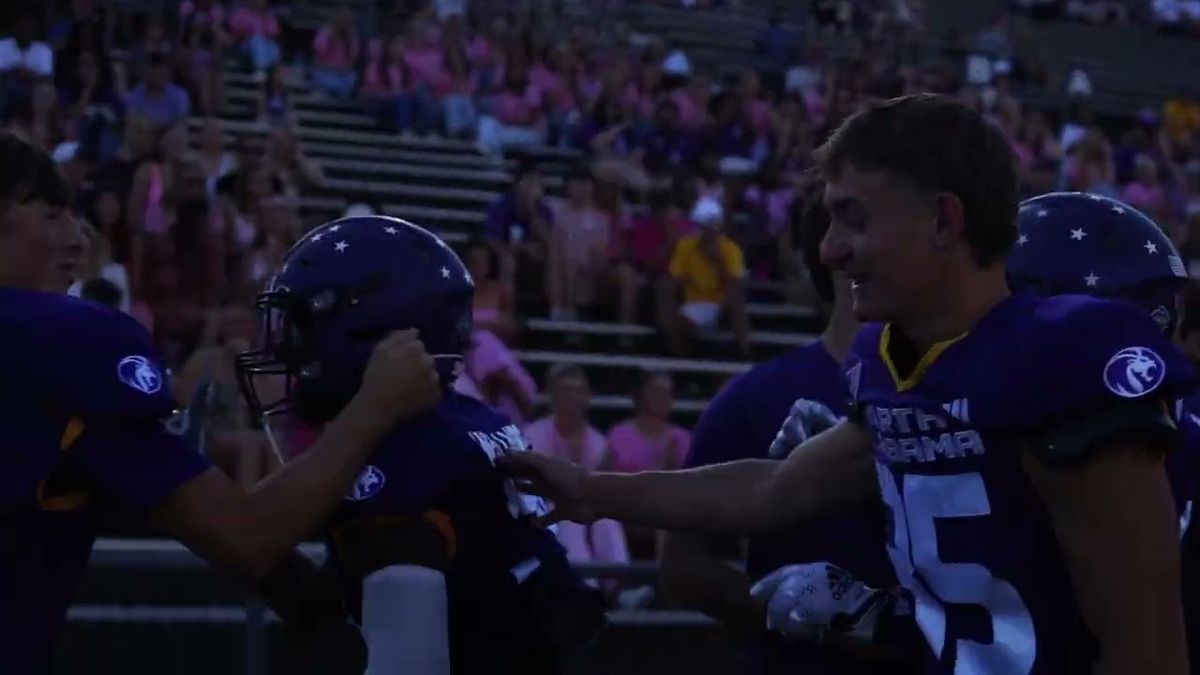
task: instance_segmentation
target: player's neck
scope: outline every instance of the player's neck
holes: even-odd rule
[[[854,317],[850,298],[840,298],[833,303],[832,310],[825,328],[820,337],[821,342],[826,350],[836,362],[841,363],[847,357],[860,326],[859,322]]]
[[[981,271],[977,270],[945,285],[938,301],[929,307],[928,311],[904,321],[896,321],[897,326],[914,345],[918,354],[924,354],[936,343],[954,338],[969,331],[984,317],[1010,294],[1002,264]]]

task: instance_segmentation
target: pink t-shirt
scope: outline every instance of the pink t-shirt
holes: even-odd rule
[[[609,248],[609,220],[605,213],[595,208],[575,209],[566,201],[554,203],[554,221],[556,228],[561,228],[563,235],[564,258],[569,268],[576,269],[583,268],[592,269],[592,250],[608,252]]]
[[[313,47],[314,53],[314,64],[319,67],[334,70],[344,70],[352,67],[361,49],[361,44],[357,35],[353,34],[349,41],[337,37],[331,27],[325,27],[318,32],[314,39]]]
[[[756,185],[747,189],[746,200],[763,208],[768,216],[768,231],[773,234],[777,234],[783,231],[789,224],[789,211],[795,196],[795,190],[789,187],[765,191]]]
[[[704,126],[706,113],[686,89],[679,89],[671,94],[671,100],[675,103],[678,110],[680,125],[690,131],[697,130]]]
[[[652,272],[665,270],[667,259],[658,260],[659,251],[673,235],[681,236],[691,230],[691,222],[681,218],[673,218],[664,223],[648,215],[633,221],[629,233],[629,252],[631,257],[643,270]]]
[[[690,433],[682,428],[672,425],[657,438],[648,438],[639,431],[631,419],[611,427],[608,439],[612,470],[624,472],[636,472],[650,470],[670,470],[682,466],[689,448],[690,440]]]
[[[537,395],[537,384],[513,354],[495,334],[486,330],[475,330],[472,335],[472,347],[466,358],[465,373],[477,388],[490,377],[504,371],[514,380],[526,400],[531,400]],[[492,404],[519,425],[526,422],[520,406],[507,392]],[[483,401],[482,394],[474,396]]]
[[[441,50],[431,46],[407,47],[404,52],[404,59],[409,68],[416,83],[424,85],[432,85],[437,79],[442,66],[444,56]]]
[[[1126,186],[1123,192],[1124,201],[1135,207],[1152,213],[1162,209],[1165,204],[1166,191],[1159,185],[1148,185],[1138,182],[1133,182]]]
[[[568,84],[567,80],[544,65],[540,63],[531,68],[529,72],[530,83],[539,90],[544,98],[549,101],[556,111],[566,112],[576,108],[576,99]]]
[[[234,11],[230,19],[231,32],[240,39],[245,39],[257,35],[272,39],[278,36],[280,29],[278,21],[271,11],[257,12],[248,8],[243,7]]]
[[[588,425],[583,432],[581,439],[573,443],[564,438],[555,426],[552,417],[547,416],[530,423],[522,431],[533,450],[550,456],[569,460],[592,469],[598,468],[605,458],[606,452],[606,442],[604,436],[592,426]]]
[[[477,36],[466,45],[466,49],[467,57],[474,66],[490,65],[494,59],[494,51],[491,43],[489,39],[483,36]]]
[[[461,94],[473,96],[479,88],[479,77],[473,72],[468,71],[465,75],[455,76],[445,67],[439,69],[436,79],[432,84],[433,94],[440,99],[455,94]]]
[[[360,90],[363,95],[372,98],[382,98],[399,95],[408,92],[409,84],[405,78],[405,71],[400,65],[392,64],[385,70],[381,69],[378,61],[372,61],[363,72],[363,82]]]
[[[497,93],[493,99],[492,108],[493,114],[502,124],[510,126],[528,126],[536,123],[540,112],[541,98],[540,91],[530,83],[523,92],[515,92],[506,88]]]
[[[621,99],[622,108],[629,114],[645,119],[652,117],[655,109],[655,102],[653,96],[640,90],[636,82],[630,82],[624,88]]]

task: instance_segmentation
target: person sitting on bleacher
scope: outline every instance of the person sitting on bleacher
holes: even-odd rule
[[[246,0],[246,4],[233,12],[230,18],[230,30],[249,60],[256,77],[263,78],[267,69],[279,63],[281,58],[281,52],[277,40],[280,34],[280,24],[266,0]]]
[[[720,202],[713,199],[701,199],[692,210],[691,218],[699,230],[683,237],[676,246],[669,265],[669,273],[677,287],[668,309],[662,313],[663,328],[673,352],[680,356],[689,352],[684,337],[699,330],[716,329],[722,310],[728,313],[741,354],[749,355],[749,330],[746,312],[743,283],[746,273],[743,252],[737,244],[723,233],[725,214]],[[683,297],[683,303],[678,305],[678,295]]]
[[[607,465],[609,453],[605,438],[587,419],[591,402],[589,382],[581,367],[571,364],[557,364],[550,369],[545,385],[550,397],[550,414],[527,425],[522,431],[533,451],[570,460],[595,469]],[[556,524],[556,535],[572,563],[629,563],[630,556],[623,526],[615,520],[602,519],[588,524],[565,521]],[[610,581],[602,586],[608,593],[616,593],[617,586]]]
[[[361,51],[361,42],[354,21],[353,11],[349,5],[341,5],[337,10],[331,23],[318,31],[313,40],[313,64],[311,70],[311,77],[317,90],[336,98],[347,98],[353,93],[357,80],[355,65]]]
[[[669,373],[658,371],[643,371],[633,391],[634,415],[610,428],[608,433],[609,465],[614,471],[633,472],[659,470],[674,470],[682,467],[690,445],[690,431],[670,422],[674,406],[673,382]]]
[[[363,72],[363,83],[359,93],[376,111],[384,128],[394,132],[406,132],[412,128],[419,118],[415,93],[415,82],[404,58],[405,38],[397,33],[372,42],[369,52],[369,61]]]
[[[510,56],[504,71],[504,83],[490,99],[490,114],[482,117],[479,124],[477,140],[480,150],[494,158],[500,158],[505,148],[540,145],[545,142],[547,135],[546,121],[542,92],[530,82],[527,64]]]
[[[470,349],[466,355],[464,371],[455,384],[456,390],[485,402],[502,411],[518,425],[523,425],[532,415],[538,391],[536,382],[505,343],[515,335],[516,327],[513,317],[511,280],[500,275],[499,257],[484,239],[478,238],[468,243],[464,262],[476,286],[472,310],[473,328]]]
[[[499,254],[501,275],[512,279],[519,306],[523,298],[534,297],[544,300],[549,297],[551,306],[563,306],[557,300],[559,289],[555,286],[551,272],[557,267],[556,254],[550,245],[554,216],[544,197],[541,173],[533,163],[523,164],[515,173],[512,188],[491,205],[487,212],[483,229],[484,234]]]

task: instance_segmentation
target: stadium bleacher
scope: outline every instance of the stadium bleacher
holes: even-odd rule
[[[351,203],[377,204],[382,212],[430,227],[459,249],[483,226],[484,210],[508,188],[519,161],[533,161],[547,177],[548,192],[561,195],[564,177],[581,157],[579,151],[554,147],[525,148],[498,162],[480,152],[473,142],[385,133],[358,101],[341,101],[314,93],[301,69],[293,69],[287,83],[299,126],[294,130],[306,155],[319,161],[327,179],[325,188],[306,190],[299,201],[301,221],[309,228],[341,215]],[[66,634],[58,672],[103,672],[89,668],[98,663],[147,664],[146,669],[122,668],[122,673],[191,673],[238,672],[256,655],[242,653],[246,617],[213,609],[208,622],[201,611],[192,623],[150,622],[136,627],[132,641],[126,624],[95,608],[115,605],[241,607],[243,593],[204,570],[101,567],[91,570],[79,601],[81,607]],[[753,364],[736,356],[734,336],[724,329],[701,334],[692,358],[666,357],[655,326],[614,322],[610,316],[586,316],[574,321],[550,320],[549,316],[521,316],[516,356],[540,383],[554,364],[575,363],[587,371],[593,387],[592,420],[601,428],[628,416],[634,410],[629,388],[641,369],[671,372],[678,390],[673,420],[690,428],[720,385]],[[1200,98],[1200,81],[1193,72],[1200,59],[1200,41],[1166,37],[1145,26],[1093,26],[1025,21],[1018,53],[1034,44],[1040,56],[1059,68],[1081,63],[1091,74],[1096,91],[1092,106],[1105,117],[1126,118],[1181,91]],[[703,12],[659,4],[625,2],[618,19],[639,33],[658,37],[687,53],[694,69],[725,78],[747,67],[778,79],[782,68],[755,51],[755,41],[777,9],[784,28],[811,32],[807,3],[746,0]],[[635,618],[606,637],[587,663],[576,664],[571,673],[734,672],[735,654],[721,632],[667,615],[660,626],[635,626]],[[823,318],[812,307],[788,304],[779,282],[753,282],[750,287],[751,343],[759,360],[816,339]],[[237,59],[226,61],[226,97],[220,115],[229,149],[240,135],[265,136],[268,128],[255,117],[260,85]],[[928,24],[918,50],[934,59],[943,46],[941,38],[952,27],[969,34],[1005,4],[999,0],[924,0]],[[338,4],[332,0],[307,0],[288,7],[288,22],[296,31],[313,31],[329,19]],[[1028,85],[1018,91],[1023,101],[1051,111],[1063,107],[1062,91]],[[560,11],[566,20],[584,20],[591,12],[585,0],[563,0]],[[364,25],[374,25],[382,6],[373,0],[361,0],[359,18]],[[835,42],[830,49],[832,59],[853,55],[848,45]],[[188,121],[194,143],[205,120],[195,117]],[[133,643],[143,652],[136,661],[124,657]],[[146,0],[129,6],[156,9],[160,3]]]

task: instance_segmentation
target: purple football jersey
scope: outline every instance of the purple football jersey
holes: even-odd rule
[[[4,439],[0,452],[0,672],[18,674],[40,672],[47,667],[56,634],[87,563],[105,505],[150,510],[179,486],[207,468],[208,463],[161,424],[173,408],[162,365],[143,328],[124,314],[63,295],[0,288],[0,367],[9,385],[0,390],[0,424]]]
[[[750,458],[784,459],[799,442],[846,413],[848,397],[841,369],[821,342],[816,342],[791,351],[758,366],[731,381],[709,404],[695,429],[686,466],[692,467]],[[783,565],[802,562],[829,561],[849,571],[869,585],[883,589],[897,583],[886,555],[882,514],[876,509],[865,509],[834,515],[790,529],[786,534],[752,537],[748,545],[747,572],[754,581]],[[786,644],[771,638],[756,646],[751,658],[763,673],[849,674],[863,671],[863,663],[830,650],[806,645]]]
[[[846,367],[851,398],[875,435],[875,455],[883,499],[891,513],[890,551],[899,579],[915,596],[917,621],[927,641],[927,673],[975,672],[1009,675],[1090,673],[1097,655],[1095,641],[1083,621],[1049,518],[1021,465],[1021,444],[1078,416],[1142,400],[1171,401],[1196,389],[1196,376],[1190,364],[1161,334],[1145,313],[1125,305],[1082,296],[1035,297],[1015,294],[997,306],[968,333],[934,346],[905,376],[890,362],[891,327],[871,324],[861,331]],[[1161,424],[1172,427],[1168,415]]]
[[[542,499],[520,493],[510,479],[496,468],[493,460],[500,454],[529,450],[520,430],[503,414],[471,397],[449,392],[433,411],[405,421],[392,431],[372,454],[330,525],[333,531],[352,521],[422,517],[435,511],[453,534],[453,554],[446,576],[449,605],[451,655],[454,673],[499,672],[521,661],[520,651],[529,647],[533,632],[522,617],[533,611],[522,588],[540,583],[582,588],[553,532],[530,523],[529,518],[549,511]]]

